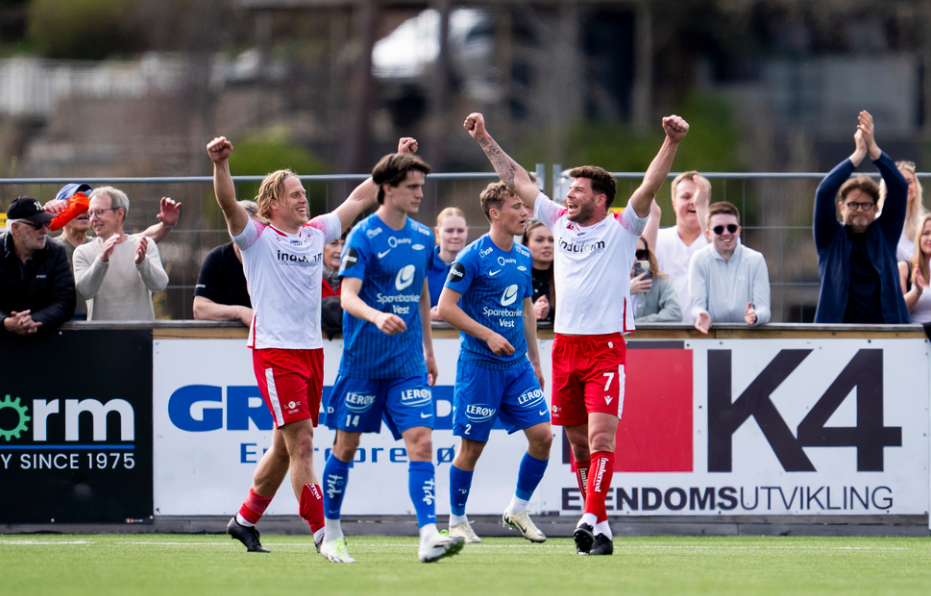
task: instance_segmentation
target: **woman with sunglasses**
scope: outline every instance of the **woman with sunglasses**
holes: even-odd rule
[[[911,315],[911,322],[920,324],[931,323],[931,292],[926,292],[929,275],[929,260],[931,260],[931,214],[926,214],[920,219],[918,227],[919,233],[912,258],[898,263],[901,285],[906,305]]]
[[[901,161],[894,163],[908,184],[905,223],[897,245],[896,259],[900,263],[911,259],[915,253],[915,245],[921,229],[919,223],[927,211],[923,205],[922,187],[916,176],[916,167],[914,162],[908,161]],[[881,213],[887,192],[887,187],[884,180],[880,182],[879,199],[877,203],[877,217]]]
[[[682,312],[675,287],[668,275],[658,269],[656,257],[652,252],[645,238],[641,237],[637,242],[636,259],[631,274],[631,292],[635,315],[635,322],[640,323],[665,322],[681,323],[682,319]]]

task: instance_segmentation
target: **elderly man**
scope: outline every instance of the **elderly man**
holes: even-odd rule
[[[7,213],[7,231],[0,236],[0,321],[0,336],[12,334],[26,336],[52,331],[71,318],[75,307],[75,295],[73,278],[63,247],[47,239],[48,226],[53,217],[32,197],[21,195],[13,201]]]
[[[855,139],[856,147],[854,153],[834,168],[818,187],[815,200],[813,229],[818,258],[821,287],[815,319],[815,323],[910,324],[910,316],[901,291],[896,259],[897,244],[905,219],[908,184],[890,157],[879,148],[875,140],[873,118],[867,111],[861,111]],[[888,191],[882,215],[876,216],[876,205],[879,195],[878,185],[866,176],[849,179],[851,175],[867,154],[880,171]],[[835,197],[843,222],[837,222],[834,204]]]
[[[711,205],[708,211],[706,236],[711,240],[711,244],[696,252],[691,259],[689,274],[689,288],[695,329],[707,334],[713,322],[743,322],[749,325],[766,324],[771,318],[770,301],[770,285],[766,261],[762,254],[742,245],[740,241],[740,223],[738,208],[729,202],[719,202]]]
[[[88,320],[155,320],[151,293],[164,291],[168,283],[168,276],[161,264],[156,243],[143,234],[126,235],[123,228],[129,209],[129,200],[125,193],[113,187],[99,187],[91,193],[89,206],[90,222],[97,236],[92,242],[77,247],[73,255],[77,295],[88,301]]]

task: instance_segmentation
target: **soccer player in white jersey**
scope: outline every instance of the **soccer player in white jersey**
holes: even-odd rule
[[[556,243],[555,265],[556,293],[561,298],[554,325],[552,397],[553,424],[564,426],[578,470],[580,488],[584,486],[585,510],[573,534],[579,554],[604,555],[613,553],[612,533],[607,521],[605,502],[613,474],[616,431],[622,411],[626,349],[622,334],[634,331],[629,284],[637,242],[650,211],[650,205],[669,172],[677,147],[688,131],[687,121],[675,115],[663,118],[662,125],[667,138],[649,167],[641,185],[632,195],[626,208],[618,215],[608,211],[616,193],[616,181],[610,173],[596,166],[583,166],[570,171],[571,182],[564,208],[540,193],[525,170],[518,166],[487,133],[482,114],[472,113],[463,126],[480,145],[502,181],[534,211],[534,216],[553,232]]]
[[[496,420],[500,418],[509,434],[523,429],[529,444],[519,468],[515,494],[502,517],[503,525],[517,530],[531,542],[544,542],[546,537],[531,520],[527,512],[529,500],[542,479],[548,463],[552,437],[549,412],[542,389],[544,383],[536,338],[536,319],[532,301],[532,257],[528,248],[514,242],[514,237],[523,233],[529,214],[526,206],[501,182],[493,182],[479,195],[482,209],[490,223],[490,231],[460,252],[452,265],[438,304],[440,316],[462,332],[454,395],[453,434],[462,438],[450,469],[450,535],[460,536],[470,543],[481,541],[472,528],[465,513],[474,470]]]
[[[256,198],[260,215],[271,223],[264,225],[254,220],[237,200],[228,162],[234,146],[224,137],[216,137],[206,147],[214,166],[214,190],[234,241],[240,249],[254,315],[250,328],[248,346],[253,349],[253,364],[260,392],[275,421],[272,445],[258,463],[248,497],[228,525],[227,532],[246,546],[249,552],[269,552],[261,546],[259,532],[255,527],[288,473],[299,505],[299,515],[309,523],[319,550],[324,531],[322,491],[313,468],[313,430],[318,420],[323,382],[323,361],[320,302],[324,244],[337,238],[376,198],[377,188],[370,178],[360,184],[334,212],[309,220],[309,206],[301,180],[290,170],[280,170],[268,175],[262,183]],[[402,137],[399,152],[416,151],[416,140]]]
[[[326,405],[324,424],[336,430],[336,440],[323,472],[325,531],[321,552],[331,563],[354,563],[347,549],[340,522],[342,504],[349,477],[349,467],[358,448],[362,432],[379,432],[383,418],[396,440],[403,438],[408,455],[408,488],[420,530],[419,560],[428,563],[460,552],[464,540],[437,533],[435,507],[435,476],[432,441],[434,406],[431,388],[438,375],[433,353],[427,268],[433,254],[434,238],[431,229],[407,217],[418,211],[429,166],[416,156],[395,154],[384,157],[374,168],[371,177],[378,186],[378,210],[352,228],[345,245],[340,268],[344,347],[338,375]]]

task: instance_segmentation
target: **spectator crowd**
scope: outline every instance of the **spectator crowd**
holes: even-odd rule
[[[158,247],[178,221],[181,204],[162,197],[157,222],[140,233],[130,234],[124,228],[131,204],[127,194],[117,188],[66,184],[45,206],[24,194],[8,203],[6,228],[0,236],[0,315],[3,335],[42,335],[69,320],[154,321],[153,296],[169,285]],[[821,284],[814,322],[864,324],[931,323],[931,293],[924,294],[931,271],[931,217],[922,203],[922,188],[913,162],[894,161],[877,146],[871,114],[861,111],[855,131],[853,153],[834,168],[819,185],[814,199],[813,228]],[[654,201],[630,270],[630,295],[636,322],[687,324],[706,334],[715,323],[764,324],[771,320],[769,273],[764,255],[742,243],[739,210],[728,202],[712,202],[712,184],[697,171],[685,171],[671,182],[671,202],[676,225],[660,229],[661,207]],[[194,319],[252,323],[253,313],[238,246],[230,242],[214,248],[204,260],[194,293]],[[552,324],[557,310],[553,263],[556,248],[552,232],[535,220],[527,222],[520,240],[532,256],[533,311],[538,323]],[[456,257],[468,244],[469,229],[462,209],[451,207],[441,210],[433,229],[436,242],[427,271],[432,320],[441,321],[437,308],[440,291]],[[326,244],[323,251],[322,328],[331,336],[341,330],[340,265],[346,234]],[[881,184],[855,172],[867,156],[881,173]],[[265,223],[253,201],[239,201],[254,221]]]

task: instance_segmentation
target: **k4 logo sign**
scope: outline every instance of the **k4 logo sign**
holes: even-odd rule
[[[707,353],[708,409],[708,472],[731,472],[733,459],[733,435],[747,420],[754,420],[783,468],[786,472],[813,472],[818,471],[803,447],[847,447],[857,449],[857,472],[884,472],[884,448],[902,446],[902,428],[884,424],[884,349],[859,349],[839,372],[811,366],[803,372],[797,369],[812,356],[813,349],[781,349],[734,400],[733,393],[732,349],[709,349]],[[795,386],[817,386],[828,375],[836,375],[821,396],[804,391],[794,396],[809,409],[793,431],[779,407],[773,401],[773,393],[790,378]],[[849,400],[855,400],[855,423],[851,426],[828,425],[828,420]],[[920,385],[927,390],[927,379]]]

